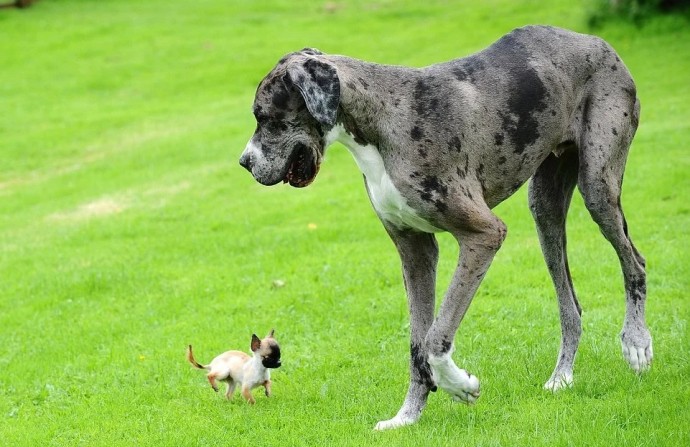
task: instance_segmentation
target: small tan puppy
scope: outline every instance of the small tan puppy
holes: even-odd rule
[[[262,385],[268,398],[271,392],[270,369],[281,367],[280,348],[274,337],[274,329],[262,341],[253,333],[251,341],[252,357],[241,351],[231,350],[219,355],[212,360],[210,364],[205,366],[200,364],[194,359],[191,345],[188,346],[187,359],[195,368],[208,370],[207,378],[215,392],[219,391],[215,381],[223,381],[227,382],[226,398],[230,400],[237,385],[241,385],[241,394],[249,404],[254,404],[255,400],[251,394],[251,390]]]

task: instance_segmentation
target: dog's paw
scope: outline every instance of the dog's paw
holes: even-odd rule
[[[621,334],[621,340],[623,356],[633,370],[639,374],[649,369],[651,366],[653,356],[652,341],[650,333],[645,326],[631,328],[625,326]]]
[[[402,416],[396,415],[395,417],[389,420],[383,421],[378,422],[373,430],[380,431],[394,429],[405,426],[413,424],[416,422],[416,419],[409,417]]]
[[[560,372],[554,372],[550,379],[544,384],[544,389],[549,391],[556,392],[563,389],[571,388],[573,384],[573,377],[572,373]]]
[[[438,357],[430,355],[428,362],[432,371],[432,377],[437,386],[450,394],[454,401],[462,402],[473,405],[480,396],[480,388],[479,379],[465,370],[457,367],[451,358],[449,353]]]

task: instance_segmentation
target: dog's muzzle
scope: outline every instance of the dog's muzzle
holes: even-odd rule
[[[280,367],[281,363],[280,359],[276,360],[270,358],[266,358],[262,360],[262,362],[263,366],[267,368],[276,369]]]
[[[241,156],[239,161],[240,165],[246,169],[250,172],[252,167],[251,164],[251,155],[247,152],[245,151]]]

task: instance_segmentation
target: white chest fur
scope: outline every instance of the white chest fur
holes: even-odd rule
[[[342,125],[337,125],[326,136],[326,147],[336,140],[346,146],[353,156],[359,168],[364,175],[372,204],[380,217],[398,228],[410,228],[429,233],[442,231],[421,217],[408,205],[406,200],[392,182],[390,177],[386,171],[382,158],[376,147],[369,145],[364,146],[357,143],[351,135],[345,131]]]

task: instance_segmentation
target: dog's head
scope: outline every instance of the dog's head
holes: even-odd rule
[[[258,126],[240,158],[240,164],[252,173],[259,183],[270,186],[283,181],[295,187],[305,187],[313,181],[319,169],[325,146],[325,135],[336,123],[338,108],[340,100],[340,85],[335,66],[324,58],[318,50],[306,49],[285,56],[260,83],[256,92],[253,110]]]
[[[251,345],[251,349],[254,354],[260,356],[263,366],[267,368],[279,368],[281,365],[281,355],[280,348],[277,341],[274,338],[274,330],[270,330],[272,331],[262,340],[258,338],[254,333],[252,336]]]

